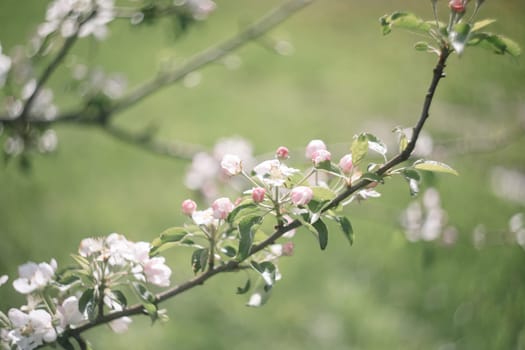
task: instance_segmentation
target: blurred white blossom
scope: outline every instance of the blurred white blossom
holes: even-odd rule
[[[11,61],[10,57],[7,56],[2,54],[2,48],[0,44],[0,89],[5,83],[5,81],[8,73],[11,67],[12,62]]]
[[[53,279],[57,266],[56,260],[52,259],[50,263],[44,263],[37,264],[33,262],[29,262],[20,266],[18,269],[19,274],[19,278],[12,283],[15,290],[22,294],[27,294],[44,287]]]
[[[494,194],[503,199],[525,205],[525,174],[517,170],[514,170],[502,167],[494,167],[491,172],[491,187]]]
[[[401,215],[401,223],[408,241],[415,242],[420,240],[427,241],[434,241],[441,237],[444,244],[449,245],[453,244],[457,238],[457,230],[451,226],[447,226],[448,216],[445,210],[441,206],[439,192],[433,188],[429,188],[423,192],[422,200],[415,200],[411,202]]]
[[[107,29],[106,25],[114,19],[114,0],[54,0],[48,7],[46,14],[46,21],[38,27],[38,35],[43,38],[55,32],[59,32],[65,38],[70,37],[76,34],[80,37],[85,37],[91,35],[98,39],[104,39],[107,35]]]

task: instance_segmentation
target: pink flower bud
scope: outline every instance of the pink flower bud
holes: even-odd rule
[[[194,201],[190,199],[187,199],[183,201],[181,206],[182,208],[182,212],[186,215],[191,216],[196,209],[197,209],[197,205]]]
[[[298,205],[304,205],[308,204],[311,200],[313,196],[313,192],[311,188],[304,186],[299,186],[294,188],[291,192],[291,200],[293,204]]]
[[[259,203],[263,201],[265,196],[266,190],[266,189],[261,187],[257,187],[252,190],[252,198],[255,203]]]
[[[326,150],[327,148],[325,144],[322,140],[313,140],[309,142],[306,148],[305,156],[309,159],[313,159],[312,158],[314,152],[323,149],[321,150]]]
[[[230,199],[225,197],[221,197],[214,201],[212,205],[213,215],[216,219],[226,219],[229,213],[233,210],[234,206]]]
[[[240,158],[238,156],[230,154],[226,154],[223,158],[221,162],[221,167],[225,172],[228,175],[233,176],[239,174],[242,170],[242,166]]]
[[[339,166],[343,172],[343,173],[348,174],[352,172],[353,167],[352,156],[351,154],[347,154],[341,158],[339,162]]]
[[[287,242],[283,244],[282,245],[282,255],[285,256],[292,256],[294,252],[294,243],[292,242]]]
[[[276,151],[276,157],[279,159],[288,159],[289,157],[289,152],[288,148],[284,147],[285,146],[280,146]]]
[[[321,149],[314,151],[312,155],[312,160],[315,166],[317,166],[321,163],[326,161],[330,161],[331,159],[331,154],[329,151]]]
[[[452,11],[457,13],[461,13],[465,12],[465,1],[463,0],[452,0],[449,2],[449,6]]]

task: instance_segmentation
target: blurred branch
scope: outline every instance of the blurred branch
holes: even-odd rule
[[[445,47],[433,72],[433,77],[424,101],[422,112],[417,123],[413,129],[413,136],[406,148],[376,171],[376,174],[380,176],[385,174],[395,166],[407,160],[414,150],[417,140],[424,125],[429,116],[429,110],[436,90],[439,82],[444,76],[445,63],[450,53]],[[204,284],[207,280],[220,273],[235,271],[240,268],[243,261],[233,260],[218,266],[212,266],[203,273],[195,277],[184,283],[167,290],[156,295],[155,302],[157,304],[167,300],[193,288]],[[66,333],[66,336],[71,336],[75,337],[83,332],[102,324],[105,324],[122,317],[142,314],[148,315],[142,304],[137,304],[120,311],[104,315],[93,322],[87,323]],[[295,220],[286,225],[278,227],[271,235],[261,242],[252,246],[246,259],[269,246],[286,233],[303,225],[299,220]],[[372,181],[364,179],[349,187],[325,206],[322,212],[325,212],[337,206],[343,201],[359,190],[369,185]]]
[[[242,46],[246,43],[261,36],[291,16],[291,15],[313,2],[313,0],[290,0],[272,10],[260,19],[244,29],[235,36],[217,45],[207,49],[189,59],[184,65],[170,72],[163,72],[149,82],[137,88],[125,97],[116,102],[109,111],[111,112],[117,112],[127,108],[139,102],[143,99],[165,87],[181,80],[188,74],[222,58]]]
[[[71,48],[76,39],[76,35],[67,39],[64,46],[44,73],[32,97],[27,103],[23,113],[25,121],[29,124],[40,126],[60,124],[70,124],[82,126],[89,125],[99,126],[111,135],[128,143],[145,149],[153,153],[181,159],[189,159],[201,148],[166,143],[148,138],[144,138],[145,133],[136,134],[111,125],[110,121],[115,115],[138,103],[163,88],[178,82],[190,73],[218,60],[251,41],[260,37],[312,2],[314,0],[289,0],[275,8],[234,36],[191,57],[186,63],[174,70],[161,72],[153,79],[136,88],[127,95],[107,106],[100,107],[94,112],[89,103],[78,109],[63,114],[52,120],[36,119],[30,119],[27,112],[37,92],[46,81]],[[0,123],[7,125],[16,123],[18,119],[13,119],[6,116],[0,116]]]

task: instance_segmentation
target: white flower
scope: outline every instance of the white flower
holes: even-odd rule
[[[147,282],[162,287],[168,287],[170,284],[171,269],[165,264],[165,259],[162,257],[154,257],[147,260],[143,263],[143,271]]]
[[[1,286],[7,282],[8,278],[8,276],[7,275],[4,275],[0,276],[0,286]]]
[[[8,313],[9,320],[11,321],[13,328],[8,334],[8,336],[13,345],[17,345],[18,349],[31,350],[41,345],[45,342],[55,342],[57,334],[52,324],[52,318],[50,314],[43,310],[33,310],[28,313],[25,313],[17,309],[11,308]]]
[[[85,319],[84,314],[80,313],[78,303],[79,301],[76,296],[70,296],[63,301],[62,304],[57,307],[57,314],[56,316],[60,323],[59,328],[60,332],[64,331],[68,326],[73,327],[77,326],[82,323]]]
[[[226,174],[232,176],[240,174],[242,170],[242,163],[241,159],[237,156],[232,154],[226,154],[222,159],[221,164],[221,168],[224,170]]]
[[[290,176],[299,171],[298,169],[290,168],[283,164],[277,159],[265,161],[256,166],[253,170],[258,178],[267,185],[272,186],[282,186]]]
[[[11,67],[11,62],[12,64],[11,58],[7,56],[2,54],[2,48],[0,44],[0,89],[4,85],[7,75]]]
[[[128,317],[122,317],[117,319],[110,322],[109,323],[110,328],[116,333],[125,333],[128,329],[129,324],[131,324],[132,320]]]
[[[217,223],[217,221],[215,218],[213,214],[213,209],[209,208],[208,209],[201,211],[195,211],[192,215],[192,219],[195,223],[196,224],[200,226],[201,225],[207,226],[214,225],[214,227]]]
[[[88,238],[84,239],[80,242],[79,250],[79,254],[84,257],[88,257],[96,253],[97,253],[101,252],[104,248],[104,243],[103,239]]]
[[[22,294],[27,294],[33,292],[34,290],[43,288],[51,281],[57,268],[57,263],[53,258],[50,263],[51,264],[43,263],[37,264],[33,262],[29,262],[20,266],[18,270],[20,278],[16,279],[13,283],[15,290]]]

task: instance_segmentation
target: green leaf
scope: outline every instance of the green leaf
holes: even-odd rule
[[[361,176],[361,179],[365,179],[370,181],[373,182],[384,183],[384,182],[383,178],[379,175],[375,173],[369,172],[365,173]]]
[[[266,286],[272,287],[275,282],[276,274],[277,269],[275,265],[272,263],[268,261],[263,261],[265,262],[258,263],[255,261],[251,261],[251,266],[259,273],[263,280]],[[270,288],[266,288],[267,291]]]
[[[313,199],[320,201],[332,200],[336,195],[336,193],[330,189],[318,186],[315,186],[311,187],[313,194]]]
[[[418,51],[428,51],[430,47],[430,45],[426,42],[422,41],[418,41],[414,46],[414,48]]]
[[[173,227],[167,229],[160,234],[160,238],[163,243],[176,242],[178,242],[182,240],[188,233],[186,229],[182,227]]]
[[[479,46],[483,48],[488,49],[492,51],[497,54],[501,54],[502,55],[506,53],[514,57],[521,56],[521,48],[517,43],[510,39],[502,35],[485,32],[480,33],[476,33],[472,34],[468,43],[469,46]]]
[[[471,31],[472,25],[468,23],[463,23],[463,22],[455,25],[453,29],[449,34],[449,38],[454,49],[459,55],[461,55],[469,39]]]
[[[240,238],[239,242],[238,255],[238,260],[241,261],[245,259],[249,256],[250,250],[253,243],[253,239],[258,225],[262,219],[262,217],[258,215],[251,216],[246,216],[240,221],[238,226]]]
[[[317,169],[326,170],[326,171],[338,174],[342,173],[341,172],[341,170],[329,160],[328,160],[321,162],[314,167]]]
[[[112,290],[113,295],[115,296],[118,303],[125,308],[127,305],[127,299],[121,290]]]
[[[142,305],[144,309],[150,317],[153,324],[158,318],[158,308],[155,304],[146,302],[147,303],[143,303]]]
[[[84,313],[89,303],[94,301],[94,290],[93,288],[89,288],[83,292],[79,300],[78,304],[78,308],[81,313]]]
[[[352,160],[354,166],[358,165],[364,158],[366,155],[368,151],[368,140],[366,134],[363,133],[353,138],[354,139],[351,146]]]
[[[494,19],[483,19],[485,20],[481,20],[474,23],[472,27],[471,32],[474,32],[479,30],[497,21]]]
[[[327,227],[322,220],[319,219],[314,223],[312,225],[316,230],[317,231],[320,248],[321,250],[325,249],[328,243],[328,231]]]
[[[368,141],[368,148],[384,156],[387,152],[387,146],[378,138],[374,135],[369,133],[364,133]]]
[[[191,262],[193,272],[196,273],[201,270],[204,271],[206,267],[207,259],[208,261],[209,249],[207,248],[199,248],[201,249],[197,249],[192,253]]]
[[[232,258],[236,256],[237,255],[237,251],[234,247],[230,246],[225,246],[221,248],[221,252],[228,257]]]
[[[420,170],[436,172],[447,173],[455,175],[459,175],[458,172],[446,164],[440,162],[427,160],[419,160],[414,163],[413,167],[416,169]]]
[[[408,168],[406,168],[402,170],[402,173],[405,179],[409,180],[412,179],[419,182],[421,179],[420,175],[416,170]]]
[[[147,303],[155,303],[156,299],[154,294],[151,292],[149,290],[143,283],[135,281],[133,281],[132,284],[133,287],[136,292],[141,300]]]
[[[229,214],[226,220],[227,222],[232,223],[234,222],[237,217],[241,217],[247,214],[253,213],[254,209],[257,209],[257,205],[251,199],[244,202],[242,202],[233,209]]]
[[[342,231],[349,242],[351,246],[352,244],[353,246],[354,238],[354,234],[353,229],[351,223],[349,219],[343,216],[336,218],[341,227]]]
[[[237,291],[236,293],[240,295],[243,294],[247,293],[250,290],[251,286],[251,280],[249,279],[247,279],[245,285],[242,287],[237,287]]]
[[[380,23],[382,27],[383,35],[389,34],[392,28],[399,28],[421,33],[427,34],[432,28],[431,24],[423,20],[412,13],[407,12],[397,11],[390,15],[386,15],[380,18]]]

